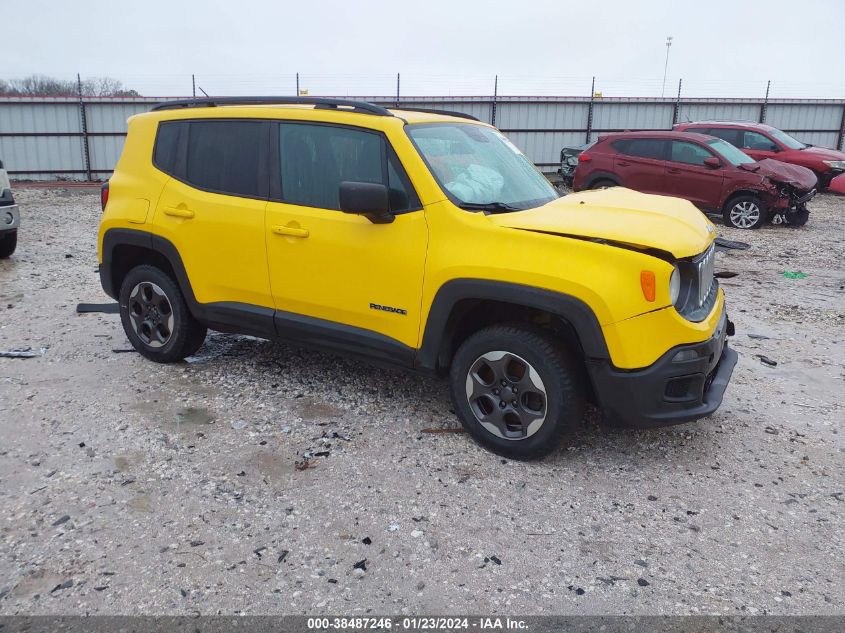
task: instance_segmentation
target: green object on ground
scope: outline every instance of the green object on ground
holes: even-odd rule
[[[792,279],[805,279],[808,275],[802,272],[798,271],[794,272],[787,271],[782,273],[785,278]]]

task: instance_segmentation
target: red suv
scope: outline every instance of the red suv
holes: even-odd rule
[[[740,122],[729,122],[705,121],[701,122],[677,124],[672,129],[679,131],[685,131],[706,134],[720,138],[739,148],[748,155],[757,160],[773,158],[779,161],[804,167],[812,170],[817,176],[819,190],[827,189],[834,177],[845,172],[845,153],[836,150],[813,146],[802,143],[781,130],[764,124]]]
[[[673,196],[687,199],[707,213],[723,215],[726,224],[743,229],[758,228],[768,221],[799,226],[805,224],[809,214],[805,204],[815,195],[816,176],[809,169],[772,160],[755,161],[736,147],[721,139],[696,133],[668,131],[664,132],[629,132],[604,135],[591,147],[580,154],[573,181],[575,191],[621,185],[642,192]]]

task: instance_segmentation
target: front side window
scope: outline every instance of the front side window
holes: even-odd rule
[[[706,159],[714,156],[708,150],[703,147],[693,143],[684,141],[672,141],[671,146],[671,161],[694,165],[698,165],[703,166]]]
[[[742,148],[746,149],[762,151],[777,151],[778,149],[777,145],[770,139],[764,135],[754,131],[746,130],[744,133]]]
[[[734,166],[744,164],[755,163],[753,159],[743,152],[734,145],[723,140],[719,139],[706,142],[709,146]]]
[[[788,134],[780,130],[775,129],[770,131],[770,133],[774,138],[785,146],[791,149],[798,149],[796,150],[806,149],[807,145],[797,140]]]
[[[189,184],[204,190],[234,195],[258,197],[261,190],[260,160],[262,145],[267,143],[266,129],[261,121],[232,121],[211,120],[207,121],[193,121],[189,122],[187,159],[185,179]]]
[[[285,203],[335,210],[340,210],[339,199],[340,184],[345,181],[385,184],[389,190],[391,212],[399,213],[420,208],[420,203],[398,159],[381,134],[343,126],[279,123],[280,174],[282,198]]]
[[[470,210],[508,211],[526,209],[542,205],[559,197],[550,183],[522,153],[497,130],[480,125],[461,123],[412,124],[405,127],[407,132],[439,184],[455,203]]]

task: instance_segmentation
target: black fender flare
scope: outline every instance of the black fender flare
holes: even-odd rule
[[[415,365],[420,370],[437,371],[440,351],[445,339],[451,336],[449,325],[454,308],[461,300],[489,300],[543,310],[566,320],[573,328],[586,358],[593,359],[609,359],[609,353],[599,321],[590,307],[578,298],[554,291],[514,283],[480,279],[465,278],[452,280],[443,284],[434,297],[425,326],[422,343],[416,356]]]
[[[117,228],[107,230],[103,237],[102,260],[99,271],[102,286],[105,292],[114,299],[118,299],[119,288],[114,287],[113,272],[114,268],[113,255],[117,247],[126,245],[144,248],[154,252],[166,259],[172,270],[190,311],[194,317],[210,328],[218,331],[249,334],[265,338],[275,338],[274,309],[231,302],[201,303],[197,300],[184,264],[176,246],[165,238],[146,231]]]

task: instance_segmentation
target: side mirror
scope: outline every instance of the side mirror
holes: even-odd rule
[[[395,217],[390,213],[389,194],[386,185],[374,183],[342,181],[339,187],[339,202],[342,212],[362,215],[368,218],[372,223],[379,224],[393,223]]]
[[[704,163],[705,166],[711,169],[716,169],[721,167],[721,162],[718,158],[714,157],[705,158]]]

